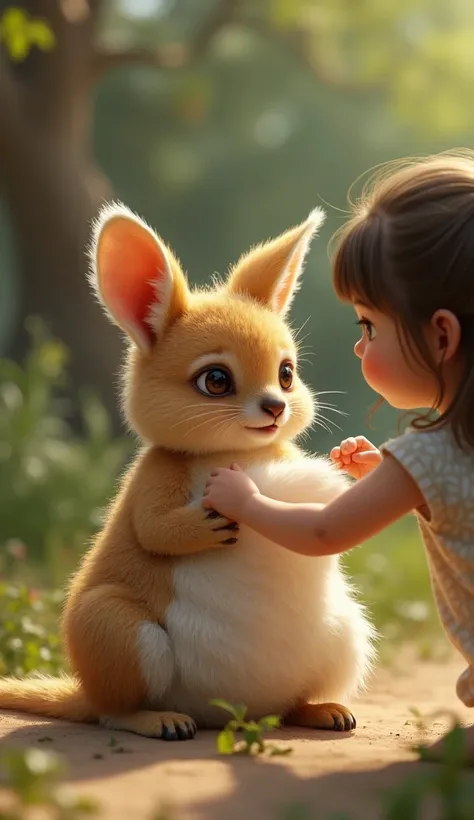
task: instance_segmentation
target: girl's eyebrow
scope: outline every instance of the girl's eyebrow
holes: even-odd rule
[[[370,309],[370,305],[362,301],[358,300],[353,303],[355,307],[356,306],[363,307],[363,308]]]

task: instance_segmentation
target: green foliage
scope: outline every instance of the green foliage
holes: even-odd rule
[[[472,46],[474,31],[474,8],[461,0],[447,4],[426,0],[399,0],[381,3],[377,0],[328,0],[310,3],[293,0],[268,0],[262,5],[272,23],[291,31],[306,31],[306,52],[316,74],[336,87],[384,92],[398,117],[426,134],[431,130],[448,138],[473,124],[472,114],[467,110],[464,102],[474,76],[474,57]]]
[[[474,815],[474,783],[465,777],[465,769],[471,767],[473,762],[468,760],[465,731],[453,720],[453,726],[444,739],[444,750],[435,758],[423,744],[416,748],[422,761],[436,761],[439,766],[422,768],[395,789],[388,792],[384,797],[384,807],[383,820],[416,820],[421,816],[429,801],[435,800],[441,808],[441,816],[447,820],[471,820]],[[418,724],[422,732],[426,727],[425,720],[421,719]]]
[[[55,47],[56,37],[50,25],[46,20],[31,17],[25,10],[19,7],[11,6],[6,9],[0,17],[0,42],[3,42],[11,59],[16,62],[20,62],[26,59],[34,46],[45,52],[49,52]]]
[[[228,31],[229,52],[240,53],[243,67],[251,54],[255,53],[259,35],[283,52],[296,58],[293,62],[305,65],[314,74],[314,85],[325,86],[336,91],[384,97],[395,117],[429,138],[434,134],[450,138],[473,126],[473,115],[465,102],[474,78],[474,56],[471,46],[474,35],[474,7],[463,0],[455,0],[448,4],[440,0],[343,0],[262,0],[258,3],[248,1],[240,4],[238,18],[241,29],[235,33],[231,22],[223,36],[218,26],[214,37],[215,51],[223,52]],[[103,18],[107,36],[121,38],[130,45],[146,45],[158,42],[187,41],[187,31],[200,29],[212,12],[212,6],[224,5],[225,0],[202,4],[203,13],[195,12],[196,4],[182,0],[157,11],[152,3],[142,16],[110,3]],[[203,120],[192,103],[181,108],[183,118],[199,122]],[[205,114],[211,108],[198,105],[198,111]]]
[[[61,342],[51,338],[43,324],[37,320],[28,322],[33,345],[22,366],[6,359],[0,360],[0,545],[11,539],[26,545],[29,564],[37,563],[47,570],[46,581],[60,587],[66,573],[77,563],[77,559],[100,524],[104,508],[112,494],[116,478],[132,448],[131,440],[112,438],[108,415],[96,397],[85,392],[80,398],[80,410],[84,432],[81,438],[74,436],[69,420],[70,406],[63,393],[69,385],[67,369],[69,354]]]
[[[233,716],[217,737],[217,749],[220,754],[227,755],[238,754],[245,755],[262,754],[269,750],[270,756],[285,755],[292,753],[292,748],[285,748],[265,743],[263,737],[264,732],[279,728],[281,724],[281,717],[272,715],[266,716],[257,721],[246,721],[247,706],[241,705],[233,705],[222,699],[213,699],[211,704],[228,712]],[[243,741],[236,742],[235,732],[243,732]]]
[[[25,584],[0,581],[0,611],[2,615],[0,623],[0,675],[23,675],[36,671],[56,675],[63,667],[60,643],[58,632],[58,622],[63,595],[62,592],[51,593],[28,588]]]
[[[433,597],[426,557],[414,516],[409,516],[343,557],[343,562],[352,581],[360,594],[360,598],[367,607],[382,637],[379,649],[382,653],[389,654],[391,648],[403,641],[414,641],[425,657],[445,644],[440,642],[442,631]]]
[[[59,785],[59,782],[67,771],[66,761],[54,752],[33,748],[25,749],[10,749],[1,756],[0,772],[6,786],[12,790],[14,799],[10,808],[6,811],[0,810],[0,820],[23,820],[29,807],[40,807],[48,812],[47,816],[53,820],[74,820],[99,813],[97,803],[88,798],[77,797]]]

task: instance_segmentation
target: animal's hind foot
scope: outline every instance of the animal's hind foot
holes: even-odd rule
[[[285,724],[290,725],[310,728],[345,732],[356,729],[356,720],[354,716],[345,706],[335,703],[324,703],[322,704],[306,704],[297,708],[291,712],[285,717]]]
[[[197,729],[195,721],[190,717],[184,714],[173,712],[163,712],[142,710],[129,714],[123,715],[102,717],[100,721],[102,725],[110,729],[128,731],[146,737],[162,739],[166,741],[187,740],[191,739],[195,736]]]

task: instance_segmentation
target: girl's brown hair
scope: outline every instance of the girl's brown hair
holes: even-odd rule
[[[335,236],[336,244],[333,262],[333,282],[337,296],[344,301],[362,300],[395,319],[400,337],[413,356],[437,378],[438,395],[434,410],[443,400],[445,389],[441,367],[434,362],[424,338],[423,327],[437,309],[448,309],[456,315],[461,325],[460,351],[464,362],[464,371],[457,394],[448,409],[434,420],[432,414],[418,415],[411,424],[418,429],[439,427],[449,423],[460,446],[474,447],[474,153],[465,151],[388,164],[365,185],[352,217]]]

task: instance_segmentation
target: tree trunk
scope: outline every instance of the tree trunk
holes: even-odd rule
[[[20,266],[22,324],[13,342],[12,354],[16,359],[23,355],[28,341],[23,325],[23,319],[34,313],[43,316],[54,334],[63,340],[72,352],[71,374],[75,384],[92,386],[99,391],[117,422],[118,418],[115,377],[120,361],[122,344],[119,332],[110,325],[95,301],[86,280],[87,262],[86,250],[90,235],[90,223],[103,199],[110,196],[110,189],[99,169],[94,166],[89,150],[90,96],[91,68],[94,52],[94,37],[99,1],[90,2],[90,13],[82,23],[70,23],[61,14],[58,2],[31,0],[23,6],[33,15],[48,18],[58,41],[53,52],[44,54],[34,50],[23,64],[15,66],[5,60],[0,66],[0,107],[4,113],[0,130],[0,185],[13,222]]]

